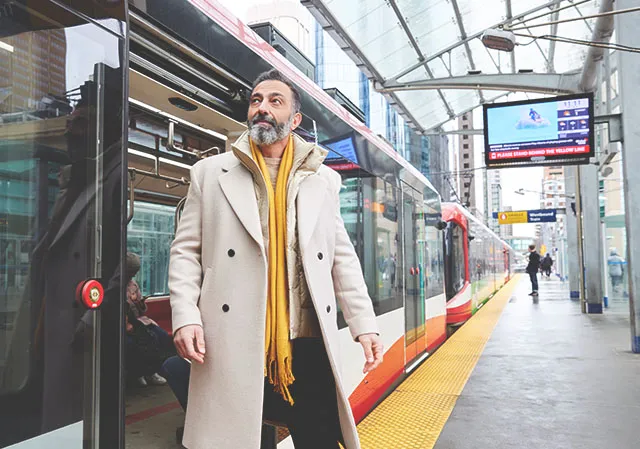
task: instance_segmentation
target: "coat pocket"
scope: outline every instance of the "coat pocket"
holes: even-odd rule
[[[199,304],[203,297],[207,296],[211,289],[213,280],[213,272],[211,267],[205,268],[205,270],[201,285],[200,294],[200,299]]]

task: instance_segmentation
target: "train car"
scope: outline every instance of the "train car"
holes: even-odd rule
[[[447,301],[447,324],[453,328],[464,323],[498,291],[513,275],[512,264],[515,253],[512,248],[465,208],[456,203],[442,203],[442,220],[447,223],[444,240],[445,250],[445,278]]]
[[[147,301],[148,315],[167,331],[172,330],[167,284],[169,250],[189,182],[189,168],[200,159],[225,152],[246,128],[247,95],[255,76],[275,66],[301,89],[303,121],[299,133],[331,151],[325,163],[342,175],[341,214],[359,257],[386,348],[384,364],[366,377],[362,374],[362,348],[352,341],[341,313],[337,314],[341,338],[342,374],[356,419],[360,420],[400,381],[446,339],[445,265],[440,197],[428,180],[382,139],[354,117],[251,30],[214,1],[161,0],[93,2],[73,6],[44,0],[12,3],[0,9],[0,78],[13,88],[0,90],[1,181],[6,184],[0,227],[13,242],[3,241],[0,347],[0,447],[126,447],[144,447],[144,442],[135,438],[173,436],[173,426],[150,429],[154,417],[178,409],[168,387],[144,393],[126,387],[124,262],[126,251],[140,255],[141,268],[136,278]],[[24,82],[32,71],[48,80]]]

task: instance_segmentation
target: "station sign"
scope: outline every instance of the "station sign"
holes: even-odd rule
[[[556,209],[541,209],[539,210],[517,211],[513,211],[493,212],[493,219],[498,219],[498,223],[502,225],[514,224],[531,223],[557,222],[557,213]]]
[[[527,211],[510,211],[508,212],[500,212],[496,214],[498,219],[499,224],[504,225],[502,224],[507,224],[528,223],[528,218]]]

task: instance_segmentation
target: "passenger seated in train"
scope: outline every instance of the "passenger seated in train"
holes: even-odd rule
[[[126,295],[126,311],[125,315],[126,323],[126,369],[128,378],[135,381],[138,385],[143,387],[149,384],[156,385],[165,385],[168,381],[158,373],[164,361],[176,353],[172,339],[165,330],[158,326],[156,322],[145,315],[147,307],[139,286],[134,278],[140,268],[140,259],[138,255],[128,252],[126,259],[126,278],[127,282]]]

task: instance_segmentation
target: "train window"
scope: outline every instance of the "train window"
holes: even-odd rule
[[[435,227],[435,223],[427,222],[428,225],[425,232],[426,248],[426,299],[442,295],[444,282],[444,264],[441,232]]]
[[[377,315],[403,306],[401,284],[402,263],[399,250],[399,236],[398,231],[401,219],[399,212],[402,205],[401,193],[390,184],[363,171],[343,174],[343,187],[340,194],[342,216],[347,230],[353,242],[362,265],[366,283]],[[339,325],[344,327],[344,322],[339,319]]]
[[[127,250],[138,255],[141,260],[141,266],[136,278],[144,296],[161,296],[168,295],[168,273],[170,248],[174,235],[174,217],[175,207],[145,202],[136,201],[134,205],[135,211],[134,217],[128,226],[127,241]]]
[[[462,228],[454,223],[450,223],[447,232],[446,240],[447,252],[447,257],[445,261],[445,274],[447,290],[447,299],[451,299],[464,287],[466,280],[464,252],[464,234]]]

